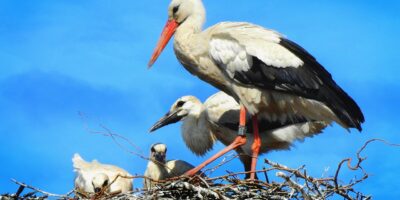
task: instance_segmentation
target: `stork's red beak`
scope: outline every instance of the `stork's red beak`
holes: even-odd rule
[[[148,65],[149,69],[152,66],[159,56],[165,47],[168,43],[177,28],[179,24],[174,20],[168,20],[163,30],[160,38],[155,49],[149,62]]]

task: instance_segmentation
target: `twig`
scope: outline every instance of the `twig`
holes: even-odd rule
[[[306,192],[303,188],[303,186],[302,186],[290,179],[291,178],[284,173],[282,172],[277,172],[276,176],[280,177],[284,179],[285,179],[286,183],[287,181],[289,185],[294,189],[301,192],[303,199],[307,200],[311,200],[311,198]]]
[[[376,139],[371,139],[364,143],[364,145],[358,150],[356,154],[357,162],[354,167],[351,165],[352,159],[353,158],[347,158],[342,160],[339,164],[336,171],[334,178],[334,182],[336,190],[339,190],[338,185],[338,179],[339,173],[343,164],[346,162],[347,162],[347,167],[351,170],[356,170],[360,169],[363,171],[364,175],[363,179],[362,180],[366,179],[368,176],[368,175],[361,166],[361,163],[367,158],[365,157],[361,157],[361,154],[364,149],[371,143],[375,141],[383,142],[384,143],[391,146],[400,146],[399,144],[396,144],[390,143],[385,140],[381,139],[378,139],[374,138]],[[359,181],[355,181],[355,183],[361,182]]]
[[[263,172],[267,183],[269,184],[270,183],[267,172],[265,167],[263,167],[263,171],[265,172]]]
[[[205,179],[208,181],[213,181],[221,179],[225,179],[229,177],[232,177],[238,175],[249,174],[253,172],[248,172],[248,171],[246,172],[239,172],[231,173],[224,175],[216,177],[210,178]],[[255,171],[255,173],[259,173],[274,170],[272,169],[262,169],[264,170],[259,170]]]
[[[209,171],[210,172],[209,175],[211,175],[215,170],[224,165],[239,157],[239,155],[229,155],[225,156],[221,162],[217,165],[214,167],[204,170],[203,174],[204,174]]]
[[[20,186],[17,191],[15,195],[17,198],[18,198],[25,188],[25,186],[21,185]]]
[[[122,149],[127,152],[134,155],[146,160],[148,160],[150,159],[142,154],[144,153],[138,153],[141,152],[143,152],[141,149],[127,138],[119,134],[115,133],[105,126],[106,125],[100,124],[99,126],[105,131],[100,131],[92,130],[89,126],[87,122],[87,117],[81,112],[78,113],[81,118],[83,122],[84,129],[90,133],[95,134],[102,135],[107,137],[111,137],[116,144]],[[139,152],[137,152],[133,151],[130,150],[120,143],[117,139],[118,138],[122,139]]]
[[[66,195],[64,195],[50,193],[34,187],[26,184],[24,183],[22,183],[14,179],[11,179],[11,181],[12,181],[18,185],[22,186],[43,194],[48,196],[62,198],[66,199],[70,197]]]

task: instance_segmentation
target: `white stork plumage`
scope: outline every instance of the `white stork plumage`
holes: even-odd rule
[[[240,130],[239,135],[231,146],[221,151],[219,155],[245,143],[246,138],[242,137],[246,110],[253,116],[253,121],[257,121],[257,115],[265,118],[276,119],[290,119],[295,115],[299,115],[309,120],[332,122],[333,120],[345,128],[356,128],[361,131],[361,125],[364,121],[364,117],[360,109],[353,99],[335,83],[330,73],[311,55],[304,49],[275,31],[264,28],[260,26],[244,22],[223,22],[201,31],[205,20],[205,10],[201,0],[171,0],[168,11],[168,20],[148,66],[152,66],[172,36],[175,35],[174,50],[178,59],[188,71],[233,97],[241,104]],[[255,128],[255,139],[253,143],[253,156],[252,171],[255,171],[255,164],[260,144],[257,128]],[[197,168],[187,173],[190,175],[201,168]],[[212,162],[211,158],[206,163]]]
[[[144,188],[150,189],[158,183],[153,181],[158,181],[173,177],[180,176],[186,172],[194,168],[194,166],[182,160],[170,160],[166,161],[167,146],[162,143],[156,143],[151,146],[150,151],[150,158],[146,170],[144,174],[145,177],[151,178],[151,180],[145,178],[143,182]]]
[[[198,156],[202,156],[214,147],[213,146],[217,140],[227,146],[231,144],[235,139],[237,135],[237,130],[239,122],[238,117],[240,110],[239,104],[230,96],[223,92],[219,92],[209,97],[203,104],[198,98],[191,96],[184,96],[176,100],[171,107],[168,113],[152,126],[150,130],[152,132],[164,126],[180,121],[182,121],[181,134],[184,141],[188,148]],[[290,120],[283,120],[272,121],[265,119],[259,119],[259,124],[266,126],[260,128],[260,132],[261,142],[260,153],[266,153],[273,150],[282,150],[289,149],[295,141],[302,141],[307,137],[311,137],[320,133],[328,124],[323,121],[319,121],[309,122],[303,118],[299,117],[295,117]],[[246,133],[247,140],[246,143],[236,150],[246,171],[251,171],[251,166],[252,144],[253,134]],[[247,126],[250,131],[252,126]],[[250,178],[248,173],[245,178]]]
[[[110,194],[125,193],[131,191],[133,186],[132,179],[126,178],[131,176],[127,171],[119,167],[112,165],[107,164],[103,164],[95,160],[88,162],[84,160],[79,154],[75,154],[72,159],[73,163],[74,171],[76,172],[76,176],[74,181],[75,185],[75,189],[80,193],[91,195],[97,193],[101,191],[106,187],[108,187],[105,192]]]

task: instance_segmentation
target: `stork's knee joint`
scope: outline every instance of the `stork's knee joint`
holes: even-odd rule
[[[260,149],[261,145],[260,143],[254,143],[252,146],[252,150],[254,151],[258,151]]]

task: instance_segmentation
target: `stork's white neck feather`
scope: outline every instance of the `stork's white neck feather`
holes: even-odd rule
[[[155,180],[162,180],[168,177],[168,173],[164,165],[164,163],[159,163],[151,161],[149,162],[148,163],[147,168],[145,174],[151,178]]]
[[[185,52],[195,52],[197,48],[201,47],[198,45],[192,43],[202,39],[197,37],[196,36],[202,32],[203,26],[205,22],[206,15],[204,6],[200,0],[195,0],[191,2],[193,5],[191,9],[190,13],[184,21],[180,24],[175,33],[174,47],[181,50]],[[187,10],[182,12],[188,12]],[[193,38],[196,37],[196,39]]]
[[[190,150],[194,153],[199,156],[203,155],[207,152],[212,149],[215,139],[214,135],[210,131],[209,124],[206,117],[206,113],[204,111],[204,107],[202,103],[198,102],[199,103],[192,103],[194,104],[188,115],[184,118],[183,123],[181,129],[181,133],[185,143]]]
[[[224,76],[220,70],[212,61],[208,55],[209,45],[209,39],[207,31],[203,31],[203,26],[206,19],[206,14],[204,6],[201,0],[190,0],[194,6],[186,20],[179,25],[174,35],[174,50],[178,59],[189,72],[195,75],[221,90],[224,91],[229,91],[229,90],[221,77]]]
[[[201,0],[194,0],[190,2],[186,2],[186,3],[190,3],[191,5],[186,7],[184,6],[180,9],[184,9],[180,12],[184,13],[182,15],[183,18],[186,14],[187,15],[185,19],[183,19],[183,20],[176,31],[176,34],[178,34],[186,32],[197,33],[201,32],[206,18],[206,12],[203,4]]]
[[[175,37],[179,37],[180,35],[187,34],[194,34],[199,33],[202,31],[205,20],[204,16],[196,15],[191,15],[193,16],[189,16],[177,29],[175,35]]]

